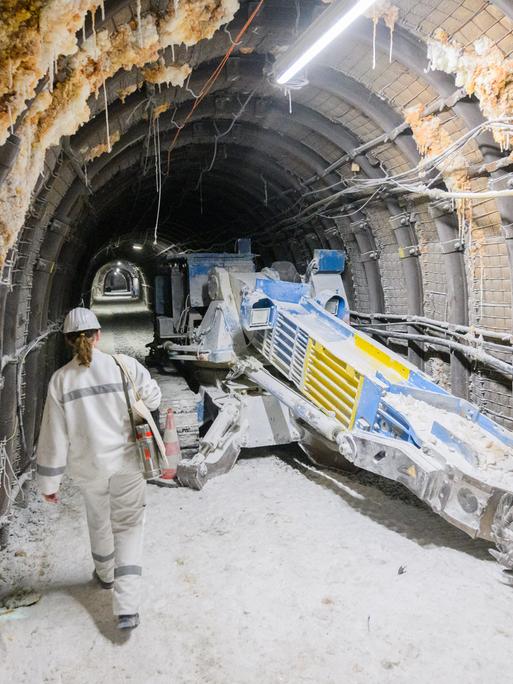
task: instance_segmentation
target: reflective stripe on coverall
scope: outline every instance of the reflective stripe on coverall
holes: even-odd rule
[[[80,488],[85,500],[93,558],[97,572],[102,579],[109,581],[114,577],[114,614],[130,614],[138,612],[138,587],[141,574],[145,482],[141,474],[127,409],[119,367],[111,356],[94,348],[91,367],[80,366],[76,358],[55,373],[50,380],[37,448],[37,470],[40,489],[46,495],[58,491],[65,468]],[[122,359],[144,403],[152,411],[159,407],[161,396],[160,389],[147,370],[133,358],[122,355]],[[136,400],[130,388],[131,402]]]

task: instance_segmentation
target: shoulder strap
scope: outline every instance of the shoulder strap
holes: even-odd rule
[[[140,400],[141,398],[138,391],[136,386],[134,380],[126,367],[125,363],[124,363],[119,354],[113,354],[113,358],[117,364],[121,371],[124,376],[129,380],[137,400]]]
[[[128,412],[134,440],[136,440],[136,435],[135,422],[132,408],[130,400],[127,382],[126,375],[126,371],[123,366],[119,361],[116,355],[113,355],[114,361],[118,366],[120,370],[122,381],[125,398],[127,405]]]

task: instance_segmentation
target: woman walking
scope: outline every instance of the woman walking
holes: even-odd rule
[[[46,502],[58,503],[57,493],[66,467],[84,497],[92,552],[95,568],[93,576],[103,589],[113,589],[113,609],[120,629],[130,629],[139,625],[139,612],[145,496],[145,481],[141,473],[123,386],[121,370],[113,356],[96,349],[100,336],[100,325],[94,313],[86,308],[74,308],[67,316],[64,323],[64,335],[74,354],[70,362],[55,372],[50,380],[37,448],[37,469],[39,485]],[[120,359],[141,399],[150,411],[158,409],[161,398],[160,389],[147,370],[135,359],[123,355]]]

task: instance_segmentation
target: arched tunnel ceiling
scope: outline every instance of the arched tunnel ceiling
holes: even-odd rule
[[[287,258],[303,269],[317,246],[344,248],[348,255],[348,285],[355,310],[415,314],[511,332],[511,310],[513,198],[509,197],[510,122],[489,123],[511,114],[512,7],[509,2],[378,0],[369,15],[361,18],[310,66],[303,87],[286,91],[275,86],[270,75],[273,63],[330,3],[319,0],[211,0],[67,2],[60,0],[18,0],[8,4],[0,23],[0,242],[4,283],[22,288],[0,291],[0,310],[18,324],[4,336],[4,349],[19,347],[76,301],[104,255],[130,255],[130,240],[142,241],[153,255],[154,231],[164,249],[230,249],[236,236],[251,236],[264,261]],[[446,192],[482,193],[490,189],[499,193],[447,200]],[[469,371],[460,367],[452,381],[468,387]],[[231,54],[215,80],[211,78],[229,50]],[[37,287],[35,297],[26,296],[26,287]],[[420,193],[418,184],[427,182],[431,187]],[[233,39],[250,22],[237,44]]]

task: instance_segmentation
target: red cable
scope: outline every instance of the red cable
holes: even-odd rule
[[[258,13],[265,0],[260,0],[258,4],[244,25],[239,32],[224,56],[220,63],[213,72],[202,88],[190,111],[180,127],[176,132],[169,148],[167,158],[167,175],[169,175],[170,165],[170,158],[182,129],[186,126],[196,109],[208,93],[220,74],[232,53],[235,48],[251,24]]]

